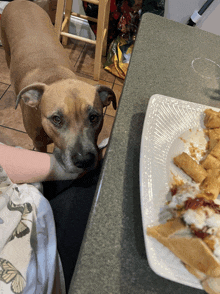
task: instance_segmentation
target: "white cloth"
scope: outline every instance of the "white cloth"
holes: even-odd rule
[[[65,294],[65,286],[62,268],[57,250],[55,226],[52,210],[48,201],[43,196],[34,186],[25,184],[17,185],[12,183],[5,172],[0,165],[0,293],[5,293],[9,294],[18,293],[26,293],[45,294],[54,293]]]

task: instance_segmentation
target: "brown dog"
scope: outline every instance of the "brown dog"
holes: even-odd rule
[[[102,127],[103,113],[103,107],[108,105],[112,102],[116,110],[116,98],[114,93],[109,87],[98,85],[96,87],[78,80],[71,69],[70,61],[63,47],[56,36],[54,28],[47,13],[35,3],[20,0],[9,3],[4,10],[1,18],[2,36],[2,41],[5,52],[7,63],[10,69],[11,82],[17,97],[17,105],[20,101],[25,129],[32,140],[37,150],[45,152],[47,144],[53,142],[55,147],[53,153],[66,172],[81,172],[95,167],[98,159],[97,137]]]

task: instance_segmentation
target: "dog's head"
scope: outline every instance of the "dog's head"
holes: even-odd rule
[[[82,81],[69,79],[59,81],[50,85],[39,83],[33,84],[23,89],[19,94],[17,100],[17,105],[21,98],[27,106],[40,110],[41,116],[41,121],[43,128],[47,135],[51,138],[55,145],[54,154],[58,161],[67,172],[75,172],[76,169],[83,170],[90,170],[96,166],[98,158],[97,137],[102,127],[103,121],[103,107],[108,106],[112,102],[114,109],[116,109],[116,98],[114,92],[108,87],[101,85],[93,86]]]

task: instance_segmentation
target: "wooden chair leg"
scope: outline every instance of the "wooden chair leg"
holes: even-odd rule
[[[55,22],[55,30],[58,38],[60,38],[61,26],[62,26],[63,16],[65,1],[66,0],[58,0],[57,5],[56,15]]]
[[[66,0],[65,13],[64,22],[65,20],[65,25],[63,29],[63,33],[64,32],[68,33],[69,30],[70,18],[72,10],[72,8],[73,0]],[[64,36],[62,38],[62,42],[63,46],[67,45],[68,37]]]
[[[101,0],[99,1],[98,16],[97,26],[96,45],[95,53],[94,76],[94,80],[99,80],[100,76],[101,67],[102,63],[101,63],[103,47],[103,38],[105,27],[105,16],[106,4],[106,0]]]
[[[106,33],[103,40],[103,46],[102,55],[105,56],[106,56],[107,50],[107,42],[108,32],[109,22],[110,8],[111,0],[105,0],[107,1],[106,5],[105,16],[105,21],[104,26],[106,30]]]
[[[109,21],[110,3],[111,0],[99,0],[98,11],[97,29],[96,42],[94,68],[94,80],[99,80],[100,76],[101,69],[102,63],[102,55],[106,55],[107,43],[107,37]],[[68,33],[69,29],[70,19],[72,11],[72,6],[73,0],[66,0],[66,6],[65,4],[65,0],[58,0],[57,7],[55,24],[55,28],[58,38],[60,37],[61,31],[67,33]],[[67,45],[68,37],[66,36],[62,36],[62,43],[64,46]],[[64,22],[63,19],[63,15],[64,7],[65,5]]]

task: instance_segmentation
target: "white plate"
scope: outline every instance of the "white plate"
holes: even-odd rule
[[[170,217],[166,214],[162,219],[160,213],[170,195],[169,191],[171,182],[173,178],[173,174],[179,176],[185,180],[191,181],[192,180],[173,164],[172,158],[184,151],[190,154],[189,149],[191,142],[199,150],[205,150],[207,140],[206,139],[203,130],[204,110],[208,108],[219,111],[219,109],[199,104],[189,102],[157,94],[151,97],[148,106],[143,128],[140,157],[140,186],[142,219],[144,232],[145,246],[150,267],[158,275],[176,282],[196,288],[203,289],[198,279],[187,271],[179,259],[168,249],[161,244],[154,238],[147,236],[146,232],[147,226],[158,224]],[[200,151],[197,158],[202,157]]]

